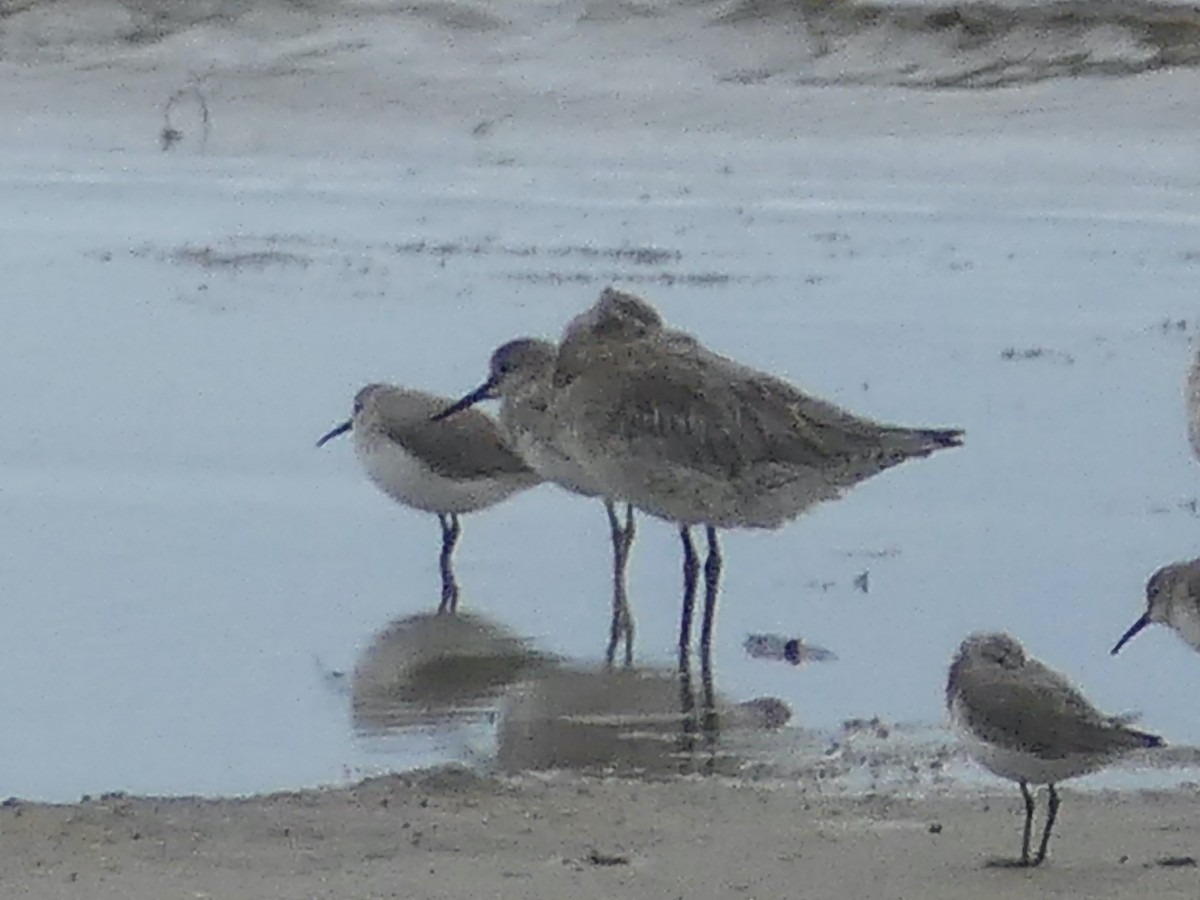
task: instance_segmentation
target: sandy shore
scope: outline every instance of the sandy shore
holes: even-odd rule
[[[120,898],[124,900],[300,898],[691,898],[1000,898],[1029,896],[1194,898],[1200,890],[1200,871],[1193,865],[1164,865],[1164,858],[1200,855],[1200,801],[1194,788],[1159,793],[1105,794],[1065,792],[1060,824],[1047,865],[1036,871],[986,868],[986,859],[1014,852],[1020,839],[1017,792],[921,799],[820,797],[794,785],[745,784],[722,779],[602,780],[575,777],[492,779],[454,768],[367,780],[357,786],[237,799],[107,797],[69,806],[9,801],[0,811],[0,897]]]

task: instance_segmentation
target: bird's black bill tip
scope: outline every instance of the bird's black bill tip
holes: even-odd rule
[[[1129,628],[1115,645],[1110,652],[1111,655],[1117,655],[1124,645],[1150,624],[1149,612],[1140,618]]]
[[[482,385],[445,409],[432,416],[430,421],[442,421],[484,400],[493,399],[497,396],[495,389],[496,386],[494,380],[490,379]]]
[[[351,430],[352,426],[352,420],[349,420],[339,425],[323,436],[317,442],[315,446],[319,448],[331,440]]]

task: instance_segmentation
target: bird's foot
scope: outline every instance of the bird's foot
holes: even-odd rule
[[[1039,864],[1026,857],[1017,859],[1009,858],[996,858],[987,860],[984,864],[984,868],[1020,869],[1027,868],[1031,868]]]

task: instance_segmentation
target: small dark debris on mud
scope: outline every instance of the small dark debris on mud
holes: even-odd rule
[[[1197,860],[1191,856],[1166,856],[1158,858],[1154,864],[1161,867],[1197,867]]]
[[[1000,352],[1001,359],[1008,361],[1021,361],[1042,359],[1067,365],[1072,365],[1075,361],[1074,357],[1066,352],[1040,347],[1021,349],[1010,347]]]
[[[591,849],[586,856],[586,861],[595,866],[599,866],[608,867],[622,865],[629,865],[630,861],[627,856],[619,854],[605,854],[595,849]]]

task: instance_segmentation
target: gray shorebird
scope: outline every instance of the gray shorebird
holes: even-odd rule
[[[605,661],[612,666],[618,646],[624,645],[624,665],[632,666],[635,628],[626,585],[627,562],[636,531],[633,506],[626,504],[622,515],[598,482],[563,447],[554,410],[555,378],[560,362],[560,351],[569,360],[597,341],[640,339],[662,331],[662,320],[656,311],[638,297],[606,287],[595,305],[567,324],[559,346],[544,340],[528,338],[510,342],[493,354],[489,378],[483,385],[434,418],[447,418],[484,399],[502,399],[499,420],[517,451],[542,478],[581,496],[602,498],[609,525],[613,557],[612,613]],[[503,379],[507,389],[501,394],[496,388]]]
[[[1044,861],[1060,801],[1055,785],[1064,780],[1096,771],[1121,756],[1139,749],[1162,746],[1162,738],[1129,728],[1123,720],[1102,714],[1062,675],[1027,655],[1019,642],[1005,633],[972,634],[961,644],[950,666],[945,698],[952,721],[973,758],[996,775],[1018,783],[1026,807],[1020,859],[995,862],[991,865],[1038,866]],[[1036,855],[1029,855],[1035,804],[1030,785],[1047,784],[1048,798],[1047,818]]]
[[[681,655],[688,644],[699,564],[690,536],[691,527],[704,526],[709,549],[704,565],[705,603],[700,642],[702,655],[709,654],[722,563],[717,533],[720,528],[777,528],[819,502],[836,498],[851,486],[901,462],[961,444],[962,432],[955,429],[915,429],[885,425],[852,415],[785,382],[710,351],[690,335],[661,328],[640,338],[591,342],[569,357],[564,346],[556,373],[557,405],[565,446],[611,494],[648,513],[679,525],[684,551],[684,598],[681,625]]]
[[[627,596],[626,573],[629,552],[636,533],[633,508],[626,503],[623,520],[614,501],[605,496],[602,488],[577,461],[564,451],[559,441],[553,409],[553,380],[559,347],[548,341],[529,338],[509,342],[493,354],[490,377],[486,383],[462,399],[438,411],[435,420],[453,420],[475,403],[489,399],[501,399],[500,423],[517,452],[543,479],[584,497],[597,497],[603,500],[609,525],[613,557],[613,584],[612,613],[606,655],[608,665],[613,664],[618,646],[623,642],[625,666],[633,665],[634,623]],[[495,389],[502,379],[507,388],[502,396]]]
[[[962,444],[962,432],[956,429],[917,429],[886,425],[861,418],[806,394],[786,382],[709,351],[688,334],[663,328],[657,313],[639,298],[632,298],[654,316],[615,316],[613,338],[601,333],[581,342],[565,341],[559,352],[549,409],[557,445],[601,486],[603,494],[678,525],[684,549],[684,593],[680,643],[681,663],[686,656],[700,564],[689,533],[693,526],[704,526],[709,549],[705,564],[705,605],[700,644],[704,659],[709,655],[722,560],[716,531],[727,527],[777,528],[818,502],[836,498],[853,485],[901,462]],[[489,379],[443,414],[448,415],[486,397],[507,396],[523,378],[522,339],[503,346],[493,354]]]
[[[1111,650],[1112,655],[1117,654],[1126,643],[1149,625],[1158,623],[1168,625],[1187,643],[1195,650],[1200,651],[1200,559],[1163,566],[1152,574],[1146,585],[1146,611],[1124,634]]]
[[[502,431],[492,418],[478,410],[444,423],[430,420],[450,402],[449,398],[383,384],[370,384],[355,395],[352,417],[319,439],[317,447],[348,431],[353,431],[355,451],[369,478],[386,494],[403,505],[438,515],[442,531],[440,565],[442,592],[438,612],[456,612],[460,589],[453,571],[452,558],[460,533],[459,515],[490,507],[542,481],[507,442]]]

